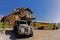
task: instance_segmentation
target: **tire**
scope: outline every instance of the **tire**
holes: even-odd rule
[[[58,29],[58,27],[55,28]]]
[[[53,30],[58,29],[58,27],[54,28],[51,29]]]
[[[39,28],[37,29],[44,29],[44,27],[42,26]]]
[[[32,34],[28,35],[31,37],[34,35]]]
[[[32,37],[33,35],[33,30],[31,30],[29,37]]]

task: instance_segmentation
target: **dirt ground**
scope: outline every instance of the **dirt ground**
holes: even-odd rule
[[[16,37],[16,35],[17,34],[13,33],[13,31],[9,30],[6,31],[5,34],[2,32],[0,32],[0,40],[60,40],[60,29],[56,30],[34,30],[34,34],[33,37],[26,37],[24,36],[20,38]]]

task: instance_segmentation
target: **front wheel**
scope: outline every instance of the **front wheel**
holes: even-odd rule
[[[18,33],[17,26],[14,26],[13,32],[14,31],[17,35]]]
[[[34,35],[32,34],[28,35],[31,37]]]

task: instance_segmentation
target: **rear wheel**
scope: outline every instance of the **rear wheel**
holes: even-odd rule
[[[58,27],[55,28],[58,29]]]
[[[40,29],[44,29],[44,26],[39,27],[41,28],[37,28]]]
[[[52,28],[53,31],[55,28]]]

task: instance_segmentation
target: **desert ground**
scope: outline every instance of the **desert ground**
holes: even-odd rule
[[[60,40],[60,29],[56,30],[34,30],[34,33],[33,37],[27,37],[29,36],[25,37],[27,36],[19,37],[17,37],[15,33],[11,30],[6,30],[5,33],[1,31],[0,34],[0,40]]]

